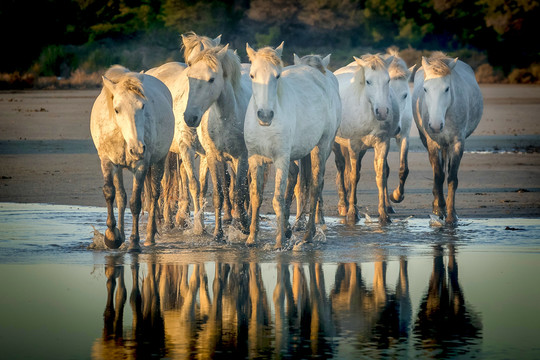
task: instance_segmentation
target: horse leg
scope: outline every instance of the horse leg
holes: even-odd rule
[[[208,165],[213,184],[213,201],[215,216],[214,241],[220,242],[224,240],[224,235],[222,227],[222,218],[221,214],[223,205],[223,190],[222,181],[224,178],[224,168],[222,162],[218,161],[218,159],[211,155],[207,155]]]
[[[309,177],[311,173],[311,165],[309,155],[298,161],[298,165],[294,164],[296,165],[298,175],[296,180],[296,185],[294,189],[294,192],[296,196],[297,211],[295,223],[295,230],[301,230],[305,229],[306,219],[306,208],[308,196]],[[293,165],[291,163],[291,168]]]
[[[443,192],[443,186],[445,177],[444,168],[444,160],[438,145],[431,142],[428,146],[429,159],[433,170],[433,194],[434,198],[433,203],[433,213],[438,216],[442,219],[446,216],[444,193]]]
[[[147,234],[145,244],[146,246],[155,244],[155,235],[157,232],[157,227],[156,220],[158,200],[160,195],[161,189],[161,180],[163,175],[164,169],[164,164],[165,158],[152,166],[151,169],[148,181],[151,181],[151,201],[147,226]]]
[[[460,141],[454,144],[448,155],[448,180],[447,210],[447,214],[446,223],[450,225],[454,225],[458,222],[458,217],[455,208],[455,197],[456,191],[458,187],[458,172],[462,156],[463,156],[463,142]]]
[[[300,187],[297,182],[299,177],[299,168],[296,162],[291,162],[290,164],[288,177],[285,194],[285,212],[284,216],[287,220],[286,221],[286,231],[285,235],[288,240],[292,235],[292,229],[288,220],[290,216],[290,209],[292,202],[293,195],[297,194],[296,195],[297,203],[297,218],[296,223],[298,220],[300,214],[301,216],[302,208],[301,201],[299,201],[299,197],[301,197],[301,191]]]
[[[336,182],[339,200],[338,203],[338,214],[341,216],[346,216],[348,206],[347,202],[347,198],[344,181],[345,173],[345,158],[343,153],[339,144],[334,142],[333,147],[335,162],[337,170],[336,178]]]
[[[273,201],[273,206],[276,216],[277,227],[275,248],[277,249],[282,248],[283,241],[285,236],[286,221],[289,219],[285,219],[285,195],[286,187],[289,171],[290,160],[288,154],[286,158],[282,158],[275,161],[275,167],[276,171],[275,180],[275,187]]]
[[[323,184],[323,178],[325,171],[325,163],[328,156],[324,156],[318,145],[311,151],[312,177],[310,189],[310,213],[308,222],[306,227],[306,231],[302,242],[312,242],[316,230],[315,221],[317,209],[317,205],[320,197]]]
[[[166,228],[173,228],[172,213],[172,203],[176,200],[177,188],[179,181],[177,177],[178,165],[179,160],[177,154],[173,152],[169,152],[166,158],[164,174],[162,181],[161,205],[163,210],[163,215]]]
[[[355,224],[359,220],[357,206],[357,198],[356,193],[358,182],[360,177],[361,163],[362,159],[365,154],[366,150],[362,150],[358,152],[349,149],[349,160],[350,164],[349,181],[349,206],[347,214],[346,220],[348,224]]]
[[[322,194],[322,190],[324,187],[324,176],[322,180],[321,190],[319,195],[319,199],[318,199],[316,212],[315,223],[319,225],[325,225],[324,215],[323,206],[324,203]]]
[[[202,209],[203,201],[200,190],[201,189],[199,181],[195,173],[195,166],[194,151],[185,146],[181,149],[182,155],[183,165],[187,175],[189,186],[189,191],[193,200],[194,212],[193,234],[200,235],[203,233],[204,229],[203,213]],[[203,162],[201,159],[200,169],[203,169]],[[207,170],[206,161],[204,161],[204,169]]]
[[[118,169],[114,174],[113,180],[116,191],[116,198],[118,213],[118,222],[117,226],[124,241],[125,241],[124,216],[127,202],[127,197],[125,189],[123,183],[123,174],[122,169]]]
[[[249,171],[251,175],[250,192],[251,219],[250,228],[250,233],[246,243],[247,246],[255,245],[257,239],[259,228],[259,214],[262,201],[263,187],[266,170],[266,165],[255,157],[251,157],[249,160]]]
[[[233,198],[235,202],[236,212],[240,224],[241,230],[244,234],[249,234],[249,221],[248,216],[246,210],[246,205],[248,194],[247,180],[249,168],[248,162],[246,158],[247,154],[241,156],[238,160],[236,164],[236,171],[234,175],[234,179],[235,181]]]
[[[231,198],[235,196],[231,196],[231,191],[234,191],[234,187],[232,183],[232,177],[227,165],[225,161],[222,162],[223,170],[223,180],[222,178],[223,194],[224,198],[223,203],[223,223],[228,224],[232,223],[233,217],[232,212],[233,214],[233,207],[231,203]]]
[[[107,229],[105,232],[104,241],[107,247],[115,249],[121,246],[125,238],[116,226],[116,220],[115,220],[113,203],[115,198],[115,188],[113,180],[114,174],[117,171],[121,171],[121,169],[115,169],[115,166],[109,160],[101,160],[101,166],[104,180],[103,193],[106,201],[107,209]]]
[[[400,161],[399,180],[399,184],[393,192],[390,198],[392,202],[396,203],[400,203],[404,198],[404,186],[409,173],[408,162],[409,140],[408,136],[400,136],[395,140],[399,143],[400,151]]]
[[[378,189],[378,201],[379,223],[383,225],[391,221],[388,214],[386,203],[387,189],[387,157],[389,146],[389,140],[385,141],[381,141],[374,146],[374,164],[376,175],[376,181]]]
[[[393,207],[391,204],[388,193],[388,189],[386,189],[384,196],[384,203],[388,214],[394,214],[395,212],[394,208]],[[390,173],[390,169],[388,163],[388,161],[385,161],[385,171],[384,173],[386,177],[386,183],[387,183]]]
[[[188,218],[190,213],[189,208],[190,201],[189,200],[189,192],[188,187],[190,182],[187,174],[185,162],[181,162],[183,163],[178,167],[178,195],[178,207],[176,217],[176,223],[179,228],[186,228],[188,225]]]
[[[130,208],[133,218],[132,232],[130,238],[129,251],[140,251],[140,247],[139,242],[140,242],[139,229],[139,219],[142,206],[141,194],[144,184],[144,182],[148,169],[146,166],[142,166],[136,170],[134,174],[132,194],[130,201]]]

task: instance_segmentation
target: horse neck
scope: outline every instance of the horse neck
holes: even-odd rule
[[[224,85],[222,90],[218,98],[212,106],[218,115],[218,121],[222,121],[230,124],[231,122],[235,124],[235,126],[239,126],[240,120],[243,120],[243,117],[239,112],[238,100],[232,85],[229,80],[225,79]],[[242,125],[243,128],[243,122]]]

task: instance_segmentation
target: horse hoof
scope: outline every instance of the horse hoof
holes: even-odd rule
[[[445,220],[446,225],[450,227],[454,227],[457,226],[458,222],[458,220],[457,216],[448,216]]]
[[[122,245],[124,241],[120,232],[118,228],[114,228],[114,230],[110,230],[108,227],[105,232],[104,241],[107,247],[111,249],[117,249]]]
[[[391,223],[391,221],[390,217],[386,216],[381,216],[383,217],[379,217],[379,224],[383,225],[387,225],[387,224]]]
[[[357,223],[359,219],[357,214],[355,213],[353,214],[347,214],[346,220],[347,222],[347,224],[353,225]]]
[[[338,210],[339,216],[343,216],[343,217],[347,216],[347,214],[348,210],[346,206],[342,205],[338,205]]]
[[[154,246],[156,245],[155,241],[145,241],[144,246],[149,247]]]
[[[221,233],[219,233],[215,235],[213,240],[215,241],[213,242],[220,243],[225,243],[224,235],[222,231]]]
[[[401,203],[404,199],[404,195],[399,193],[399,192],[395,190],[390,197],[390,200],[395,203]]]
[[[286,230],[285,233],[285,237],[288,239],[290,239],[292,235],[292,233],[293,233],[291,229],[290,228]]]
[[[255,247],[255,245],[256,243],[254,238],[248,237],[248,238],[245,243],[247,247]]]
[[[139,243],[135,243],[131,242],[128,249],[128,252],[133,253],[140,253],[142,250]]]

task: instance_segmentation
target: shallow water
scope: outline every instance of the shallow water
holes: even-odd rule
[[[209,236],[193,237],[176,230],[164,232],[157,240],[157,245],[136,255],[120,251],[86,250],[94,235],[93,225],[103,233],[107,214],[103,208],[28,204],[0,203],[0,346],[3,358],[146,358],[151,356],[174,358],[206,357],[263,358],[363,358],[386,357],[399,358],[424,357],[540,358],[540,290],[537,277],[540,272],[540,220],[511,218],[487,219],[463,219],[456,229],[430,226],[430,219],[406,219],[384,227],[363,221],[353,227],[342,225],[337,218],[327,218],[327,231],[319,232],[313,245],[305,247],[295,246],[293,240],[284,251],[273,251],[273,216],[262,220],[261,241],[255,248],[245,248],[241,236],[231,236],[227,244],[215,245]]]

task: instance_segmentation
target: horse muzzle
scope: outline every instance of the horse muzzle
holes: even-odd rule
[[[382,108],[377,108],[375,109],[375,113],[376,119],[380,121],[384,121],[387,120],[389,112],[389,109],[386,107],[380,107]]]
[[[270,110],[259,109],[257,112],[257,116],[259,121],[260,126],[270,126],[274,117],[274,111]]]
[[[441,123],[437,125],[438,124],[432,124],[431,122],[428,124],[430,132],[435,133],[433,134],[438,134],[441,132],[442,132],[444,125],[441,121]]]
[[[134,145],[129,147],[129,153],[132,158],[136,160],[140,160],[144,158],[146,150],[146,146],[141,142],[138,142],[138,143]]]
[[[184,120],[186,124],[190,127],[195,128],[199,126],[201,120],[201,116],[199,114],[195,114],[186,112],[184,114]]]

